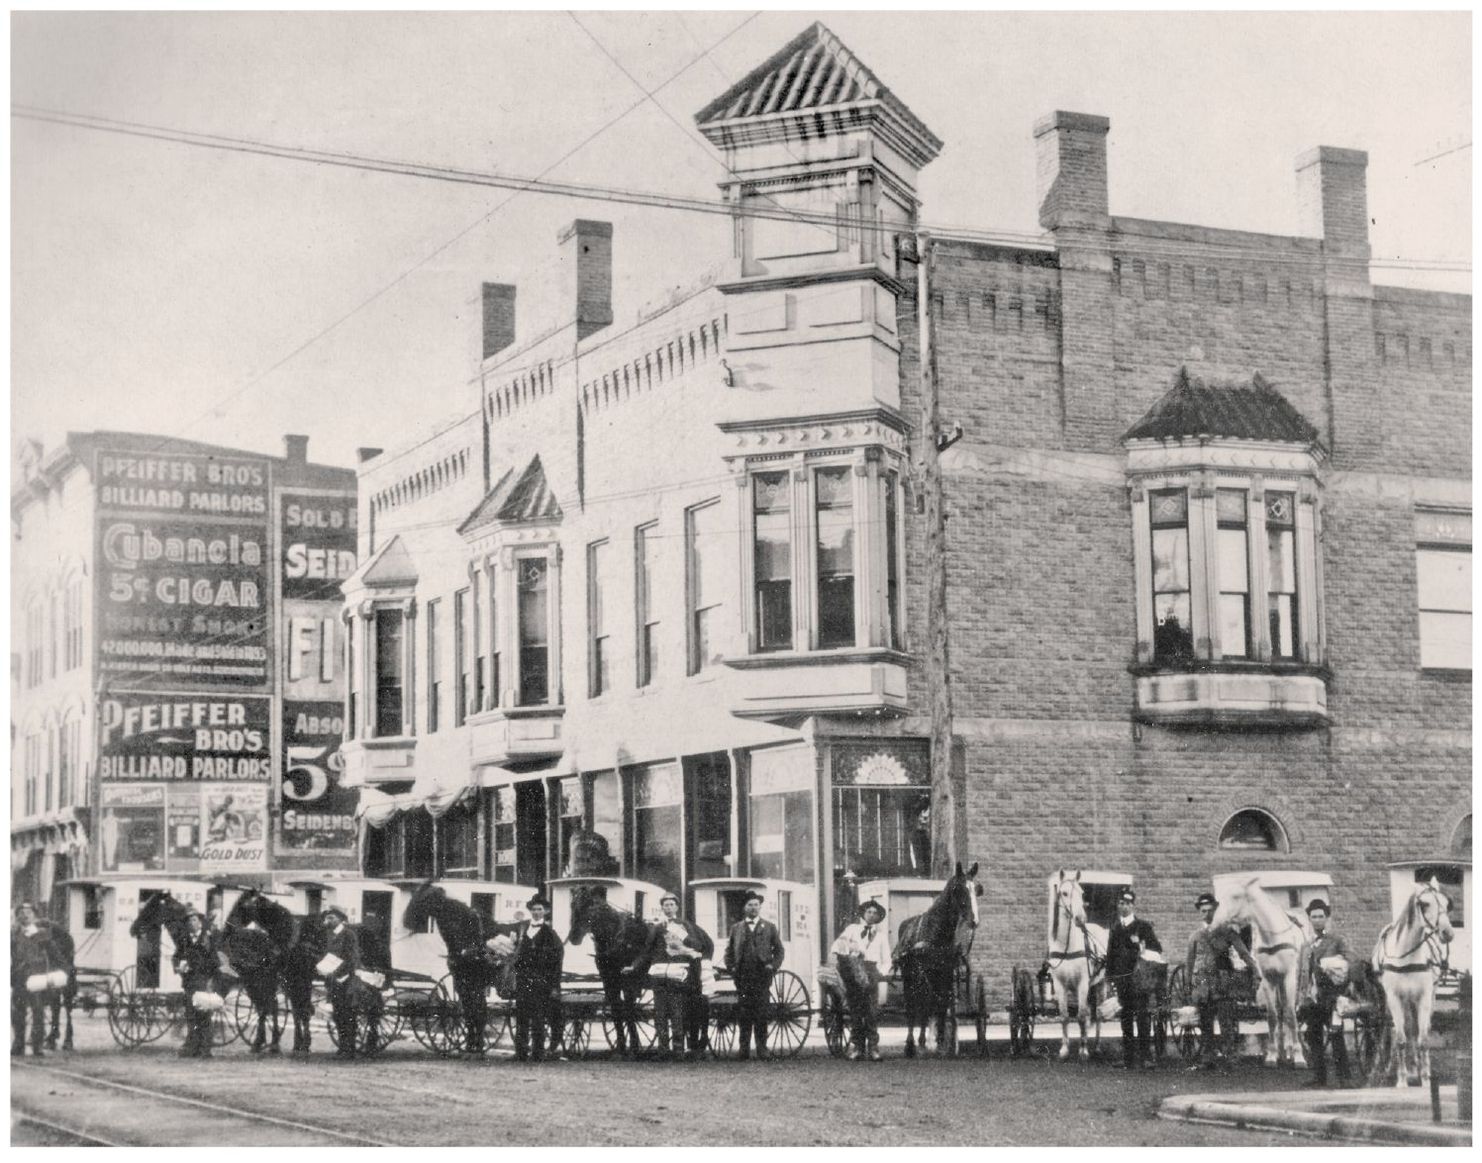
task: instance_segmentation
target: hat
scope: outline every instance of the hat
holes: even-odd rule
[[[321,920],[327,922],[332,918],[336,917],[343,922],[348,922],[348,916],[342,909],[337,906],[331,905],[322,909],[321,914]]]
[[[527,909],[539,906],[543,908],[548,912],[552,911],[552,907],[549,901],[541,894],[538,893],[526,902]]]
[[[669,900],[673,900],[678,906],[679,900],[677,894],[671,891],[666,891],[659,897],[659,902],[662,906],[662,903]]]
[[[764,902],[765,898],[763,893],[756,889],[751,889],[746,892],[744,899],[744,904],[753,900],[760,902]]]
[[[859,908],[859,911],[862,915],[867,909],[873,908],[878,909],[883,917],[887,912],[886,907],[876,899],[873,898],[862,903]]]
[[[1331,911],[1330,907],[1326,901],[1321,898],[1315,898],[1306,905],[1305,910],[1309,915],[1316,911],[1321,911],[1326,915],[1330,915]]]
[[[1217,906],[1219,901],[1209,892],[1205,892],[1200,894],[1196,901],[1196,908],[1201,908],[1206,905]]]
[[[1122,888],[1118,896],[1119,901],[1126,901],[1134,904],[1136,900],[1136,892],[1129,886]]]

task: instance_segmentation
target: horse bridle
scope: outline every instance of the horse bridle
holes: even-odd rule
[[[1424,908],[1416,908],[1420,915],[1422,932],[1418,941],[1406,952],[1396,955],[1400,958],[1408,958],[1427,945],[1433,954],[1439,952],[1439,956],[1419,963],[1396,965],[1389,963],[1387,953],[1381,960],[1381,969],[1386,972],[1411,973],[1437,969],[1443,974],[1449,967],[1449,951],[1438,938],[1441,928],[1440,923],[1432,924],[1426,920]],[[1397,922],[1393,922],[1381,932],[1381,942],[1387,944]],[[1434,893],[1440,897],[1439,890],[1427,887],[1421,897]],[[1438,916],[1441,902],[1437,900]]]
[[[1099,958],[1092,953],[1093,943],[1086,923],[1083,918],[1077,918],[1057,892],[1055,900],[1057,918],[1062,910],[1066,915],[1070,924],[1076,926],[1081,932],[1086,946],[1080,951],[1076,952],[1049,950],[1046,959],[1047,963],[1086,958],[1094,976]],[[1069,939],[1069,932],[1067,932],[1067,947]]]

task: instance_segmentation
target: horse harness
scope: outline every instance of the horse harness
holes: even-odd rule
[[[1057,897],[1056,904],[1057,910],[1065,912],[1069,919],[1081,931],[1085,945],[1083,949],[1075,952],[1050,950],[1047,954],[1046,964],[1086,958],[1093,978],[1104,964],[1104,958],[1097,957],[1093,952],[1094,944],[1084,920],[1075,918],[1068,908]]]
[[[1396,956],[1403,958],[1411,957],[1423,947],[1429,947],[1430,955],[1424,961],[1395,964],[1386,959],[1381,960],[1379,966],[1380,972],[1391,972],[1401,974],[1440,970],[1443,974],[1449,967],[1449,951],[1436,939],[1440,929],[1439,924],[1433,925],[1425,921],[1422,911],[1422,932],[1418,941],[1407,951]],[[1380,933],[1381,946],[1388,942],[1397,922],[1392,922]]]

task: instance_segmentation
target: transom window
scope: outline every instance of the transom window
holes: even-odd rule
[[[1219,847],[1226,849],[1278,851],[1284,849],[1284,832],[1274,817],[1258,809],[1244,809],[1232,815],[1222,828],[1219,839]]]

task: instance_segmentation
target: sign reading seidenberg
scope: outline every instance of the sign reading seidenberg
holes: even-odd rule
[[[269,495],[269,466],[266,461],[180,453],[129,453],[99,450],[95,476],[98,498],[96,545],[99,624],[97,634],[98,668],[110,687],[138,685],[264,688],[271,677]]]

